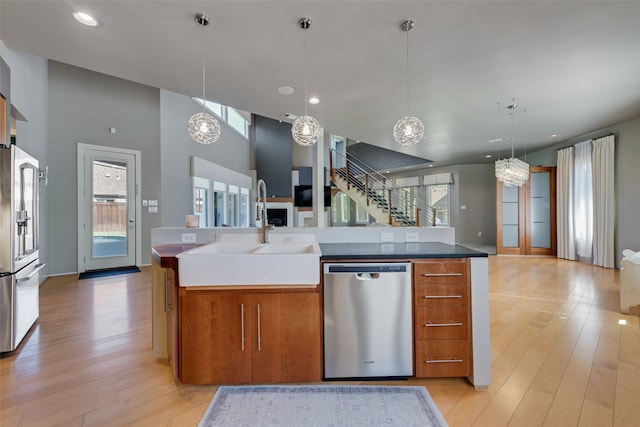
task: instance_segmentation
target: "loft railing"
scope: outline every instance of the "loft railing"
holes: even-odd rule
[[[423,200],[409,195],[405,188],[397,186],[390,180],[359,159],[349,154],[345,157],[334,150],[330,151],[330,170],[332,182],[338,177],[346,181],[348,190],[355,189],[363,194],[366,198],[366,206],[373,204],[389,212],[389,223],[397,222],[405,226],[435,226],[435,209],[430,206]]]

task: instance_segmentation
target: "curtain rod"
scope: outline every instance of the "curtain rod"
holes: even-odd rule
[[[590,140],[595,140],[603,138],[610,136],[615,136],[615,133],[611,132],[611,133],[600,136],[595,138],[591,138]],[[561,148],[556,149],[556,151],[559,151],[573,146],[576,144],[572,144]]]

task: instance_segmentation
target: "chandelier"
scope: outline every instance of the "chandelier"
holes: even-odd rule
[[[497,160],[495,163],[495,177],[506,186],[511,187],[515,186],[519,187],[523,185],[528,181],[529,175],[529,164],[521,160],[514,157],[514,137],[512,136],[511,141],[511,158]],[[513,135],[513,114],[518,105],[515,102],[506,107],[508,110],[511,117],[512,127],[512,132]]]
[[[190,136],[194,141],[203,144],[210,144],[218,141],[221,135],[221,128],[217,119],[212,115],[207,112],[205,104],[206,100],[205,66],[204,51],[203,46],[202,63],[202,73],[203,95],[202,99],[203,107],[203,112],[195,114],[189,119],[187,128]],[[204,27],[210,24],[210,17],[200,13],[195,16],[196,22]]]
[[[304,115],[296,118],[292,124],[291,133],[295,142],[303,146],[310,146],[316,143],[320,134],[320,126],[317,120],[307,114],[307,91],[306,68],[306,31],[311,27],[311,19],[303,17],[298,20],[298,25],[301,29],[305,30],[303,54],[304,56],[305,79],[304,84],[305,108]]]
[[[402,146],[412,146],[421,141],[424,135],[424,127],[421,121],[417,118],[408,114],[396,122],[393,132],[394,139]],[[411,20],[406,20],[401,23],[400,28],[407,33],[406,52],[406,83],[407,105],[407,109],[409,112],[409,40],[408,33],[414,26],[414,22]]]

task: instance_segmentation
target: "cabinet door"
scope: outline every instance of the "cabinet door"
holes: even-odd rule
[[[321,377],[321,330],[320,299],[319,292],[303,293],[282,294],[281,299],[281,338],[283,349],[282,358],[281,382],[319,381]]]
[[[253,295],[252,299],[253,359],[253,383],[316,381],[320,379],[321,363],[319,293],[290,293]]]
[[[251,315],[252,329],[254,332],[251,337],[251,344],[253,356],[253,383],[265,383],[280,382],[282,367],[282,336],[281,327],[282,323],[280,313],[280,295],[276,294],[263,294],[261,295],[253,295],[251,301],[251,306],[252,310]]]
[[[180,379],[179,362],[178,322],[178,292],[175,273],[173,269],[168,268],[164,269],[165,307],[167,313],[166,324],[166,341],[168,361],[171,367],[175,379]]]
[[[152,278],[152,346],[155,359],[167,359],[168,355],[167,340],[167,301],[166,299],[168,290],[166,280],[167,271],[159,265],[152,256],[152,266],[151,270]]]
[[[180,325],[181,341],[181,379],[183,383],[198,384],[250,383],[252,379],[251,358],[251,320],[250,298],[243,295],[211,294],[194,292],[183,296],[181,300],[181,321]]]

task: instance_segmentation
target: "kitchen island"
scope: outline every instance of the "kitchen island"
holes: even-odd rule
[[[248,383],[317,381],[321,377],[322,367],[321,351],[322,333],[321,299],[322,279],[317,285],[296,287],[260,286],[243,286],[181,287],[177,282],[179,265],[173,245],[154,246],[154,261],[163,266],[172,265],[172,278],[167,285],[168,315],[169,358],[177,378],[186,383]],[[487,254],[462,247],[437,242],[385,243],[320,243],[321,253],[320,262],[407,261],[413,264],[415,375],[419,377],[450,376],[465,376],[477,388],[487,388],[490,382],[488,294],[488,271]],[[462,327],[423,327],[431,323],[440,325],[442,321],[424,319],[430,312],[448,320],[444,323],[463,323]],[[432,348],[443,348],[445,352],[462,351],[464,358],[456,355],[428,354]],[[275,347],[264,349],[265,335],[272,335]],[[449,322],[448,315],[462,316],[463,321]],[[445,298],[451,289],[460,291],[460,295]],[[218,356],[234,354],[225,361],[216,361]],[[237,321],[228,322],[230,317],[238,317]],[[239,336],[228,340],[233,333]],[[439,296],[433,292],[445,292]],[[262,358],[268,352],[271,356]]]

